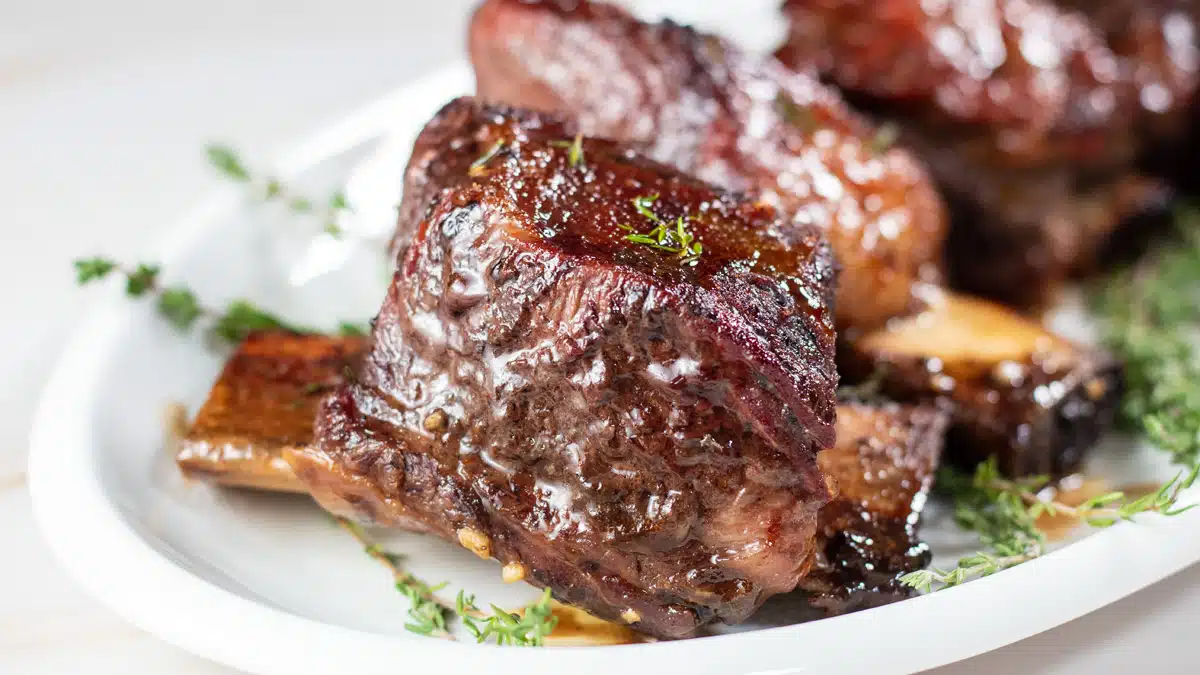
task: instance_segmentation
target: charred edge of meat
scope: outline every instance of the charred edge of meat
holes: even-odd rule
[[[1087,450],[1113,425],[1123,388],[1123,368],[1107,351],[1075,344],[1043,329],[1038,323],[984,301],[930,291],[924,297],[932,302],[923,313],[893,321],[887,329],[846,341],[839,347],[839,365],[844,378],[851,382],[882,374],[882,394],[903,401],[924,401],[944,407],[953,415],[946,448],[948,460],[966,468],[995,455],[1002,471],[1009,475],[1065,475],[1078,468]]]
[[[175,460],[185,476],[224,485],[278,491],[305,492],[280,454],[284,448],[308,445],[312,438],[314,417],[321,397],[343,381],[344,370],[356,364],[366,351],[367,341],[361,338],[320,336],[270,331],[251,334],[230,357],[179,446]]]
[[[917,538],[920,519],[941,455],[949,415],[935,407],[844,401],[839,405],[838,438],[836,446],[823,452],[817,460],[827,478],[835,483],[835,499],[821,511],[818,559],[810,573],[802,580],[797,590],[806,594],[811,605],[829,614],[839,614],[909,598],[913,591],[899,583],[899,576],[927,567],[932,557],[929,548]]]

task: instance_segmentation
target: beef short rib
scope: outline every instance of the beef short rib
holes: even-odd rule
[[[791,35],[780,56],[793,67],[816,67],[859,107],[902,128],[901,141],[927,162],[951,208],[953,224],[948,242],[951,277],[964,290],[1023,305],[1046,303],[1069,276],[1093,271],[1118,234],[1147,230],[1167,218],[1168,184],[1147,171],[1147,164],[1168,164],[1178,155],[1190,103],[1194,101],[1197,69],[1194,17],[1179,0],[1000,0],[929,2],[918,0],[786,0],[785,11],[791,19]]]
[[[820,452],[817,461],[832,490],[833,500],[819,511],[816,563],[799,587],[813,605],[826,612],[838,613],[905,598],[910,590],[897,584],[898,576],[926,565],[929,551],[915,538],[922,507],[942,450],[946,414],[936,408],[847,400],[838,403],[835,445]],[[312,418],[318,400],[344,377],[343,363],[354,362],[368,346],[363,339],[281,333],[253,334],[231,357],[182,443],[177,458],[185,476],[226,486],[288,492],[307,492],[283,456],[285,448],[291,452],[312,446]]]
[[[285,448],[307,447],[311,442],[314,418],[321,398],[341,382],[345,372],[358,364],[368,344],[364,338],[312,335],[278,331],[252,333],[230,357],[188,430],[180,440],[175,459],[184,475],[225,485],[277,491],[303,492],[282,455]]]
[[[930,285],[890,265],[863,262],[881,256],[906,269],[941,255],[940,220],[926,207],[929,187],[920,172],[891,172],[909,157],[894,148],[878,161],[860,165],[831,157],[819,148],[870,147],[876,142],[830,91],[804,73],[792,73],[771,59],[755,59],[720,39],[671,23],[643,24],[619,8],[599,3],[488,0],[476,14],[469,36],[480,94],[512,104],[559,109],[578,119],[586,130],[647,148],[656,158],[713,180],[722,187],[760,193],[790,209],[848,216],[814,221],[827,229],[840,264],[838,308],[844,372],[864,378],[893,356],[880,350],[858,348],[863,335],[889,335],[889,326],[872,325],[882,317],[919,333],[925,301],[918,296]],[[1077,406],[1072,395],[1060,398],[1047,410],[1035,396],[1038,389],[997,381],[957,397],[951,408],[955,439],[986,439],[986,444],[955,443],[950,451],[965,463],[995,451],[1005,467],[1074,465],[1094,436],[1108,427],[1117,401],[1111,395]],[[975,313],[941,315],[959,342],[919,339],[908,344],[904,363],[980,362],[995,365],[988,353],[973,357],[970,350],[990,343],[990,326],[973,320]],[[913,402],[947,401],[922,375],[918,386],[913,379],[923,368],[887,368],[888,390],[899,400]],[[1064,382],[1091,382],[1091,363],[1108,375],[1115,366],[1104,354],[1072,345],[1070,363],[1080,364]],[[983,314],[1002,314],[1023,334],[1048,335],[1035,321],[1018,319],[1000,308],[969,302]],[[1119,205],[1150,198],[1140,183],[1121,190]],[[1070,411],[1060,425],[1021,426],[1054,411]],[[993,396],[1004,400],[1011,415],[996,420]],[[983,255],[970,255],[964,263],[986,273]],[[1025,269],[1024,247],[1006,262]],[[870,166],[871,181],[859,182],[859,169]],[[1109,211],[1098,215],[1096,228],[1107,227]],[[1010,244],[1015,231],[1005,229],[1003,239]],[[881,8],[908,8],[907,0]],[[1012,201],[1004,194],[996,195],[997,204]],[[974,174],[964,169],[960,177],[968,182]],[[879,217],[860,219],[862,209]],[[833,189],[838,181],[852,190]],[[1056,183],[1038,189],[1054,191]]]
[[[927,567],[933,554],[917,537],[918,524],[940,460],[949,415],[933,406],[909,406],[892,403],[846,401],[838,405],[837,443],[820,454],[817,462],[832,486],[834,499],[821,510],[817,563],[799,585],[812,605],[828,613],[837,614],[896,601],[910,596],[913,590],[899,583],[900,576]]]
[[[815,457],[834,442],[835,392],[832,255],[818,231],[786,222],[768,205],[725,194],[611,142],[580,138],[556,119],[460,99],[443,108],[417,141],[401,212],[420,221],[399,223],[397,271],[373,330],[373,346],[356,381],[338,388],[324,400],[317,418],[315,447],[290,452],[292,468],[319,501],[334,512],[382,524],[425,530],[463,544],[479,555],[525,565],[530,582],[551,588],[559,599],[658,636],[682,638],[710,621],[742,622],[769,595],[791,591],[813,563],[818,513],[830,496]]]
[[[469,44],[480,96],[485,100],[562,113],[576,119],[584,132],[633,144],[649,156],[729,190],[754,191],[803,224],[814,224],[827,233],[841,269],[837,308],[839,326],[873,327],[909,309],[911,284],[938,276],[944,231],[943,207],[921,166],[843,104],[838,94],[809,74],[789,71],[774,60],[748,55],[727,41],[671,22],[643,23],[612,4],[569,1],[487,0],[477,12],[470,28]]]
[[[994,456],[1004,474],[1063,476],[1078,469],[1086,452],[1113,423],[1123,388],[1122,366],[1108,352],[1069,341],[1004,307],[931,287],[917,288],[925,308],[912,316],[895,320],[886,327],[840,345],[839,364],[845,377],[854,383],[882,372],[882,393],[902,401],[922,401],[945,408],[954,415],[947,444],[949,459],[966,468]]]

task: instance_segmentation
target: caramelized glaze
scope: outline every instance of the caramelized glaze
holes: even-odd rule
[[[937,275],[945,230],[943,208],[921,167],[903,150],[876,142],[876,131],[850,111],[836,94],[808,73],[790,72],[775,61],[747,55],[726,40],[671,23],[642,24],[620,8],[605,3],[508,0],[488,0],[477,11],[470,30],[470,48],[481,98],[571,115],[586,132],[636,145],[651,157],[727,189],[750,192],[779,207],[801,226],[815,225],[828,236],[844,272],[838,291],[839,325],[873,326],[909,308],[909,287],[919,279]]]

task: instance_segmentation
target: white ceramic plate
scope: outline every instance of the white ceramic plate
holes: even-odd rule
[[[294,675],[346,672],[393,675],[423,668],[456,671],[609,673],[685,667],[693,673],[909,672],[952,662],[1022,639],[1113,602],[1200,559],[1200,510],[1172,519],[1152,517],[1091,535],[1024,566],[948,591],[834,619],[796,624],[787,601],[727,634],[679,642],[609,647],[528,649],[501,648],[417,637],[402,630],[407,603],[391,589],[387,576],[305,498],[225,491],[183,481],[163,445],[161,413],[172,400],[197,408],[219,368],[221,359],[163,325],[149,307],[125,299],[116,285],[107,288],[64,356],[43,397],[32,436],[30,482],[37,518],[59,559],[81,585],[132,623],[184,649],[251,672]],[[233,187],[175,229],[156,255],[172,279],[183,279],[210,303],[246,296],[299,322],[320,325],[372,316],[382,292],[386,270],[375,248],[317,236],[318,226],[251,203]],[[317,135],[280,163],[278,174],[318,195],[343,183],[357,211],[342,224],[356,234],[380,239],[391,226],[403,163],[416,132],[445,101],[472,88],[469,70],[464,64],[436,73]],[[485,600],[512,607],[534,594],[528,587],[502,585],[495,565],[474,558],[456,546],[410,534],[387,538],[387,543],[408,555],[409,566],[423,577],[476,592]],[[1115,438],[1098,451],[1088,472],[1120,484],[1170,475],[1159,454]],[[935,507],[923,530],[943,565],[950,563],[970,546]],[[720,7],[700,16],[687,2],[679,17],[717,25],[753,43],[762,19],[720,17]],[[1073,333],[1085,327],[1078,313],[1062,312],[1056,325]]]

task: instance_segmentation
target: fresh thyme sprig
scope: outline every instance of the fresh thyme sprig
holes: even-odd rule
[[[298,194],[278,179],[273,177],[258,178],[247,167],[236,152],[228,146],[217,144],[211,144],[205,149],[209,161],[218,172],[232,181],[251,185],[263,200],[283,203],[293,212],[301,214],[313,214],[320,218],[325,232],[331,236],[340,238],[343,234],[342,230],[337,221],[340,213],[351,209],[344,193],[340,191],[334,191],[322,205],[308,197]]]
[[[1125,361],[1126,390],[1122,403],[1120,422],[1124,429],[1143,432],[1153,445],[1171,454],[1174,463],[1190,468],[1200,462],[1200,358],[1195,345],[1200,327],[1200,304],[1195,301],[1200,288],[1200,212],[1186,207],[1177,213],[1178,245],[1160,252],[1141,264],[1118,275],[1092,297],[1092,308],[1100,318],[1103,342]]]
[[[973,476],[967,477],[951,469],[943,469],[938,479],[939,490],[949,494],[955,503],[955,519],[960,527],[978,534],[983,545],[991,550],[962,558],[953,570],[922,570],[904,575],[900,580],[903,584],[924,591],[958,585],[976,577],[986,576],[1041,556],[1045,552],[1046,536],[1037,526],[1038,517],[1063,515],[1096,528],[1106,528],[1122,521],[1131,521],[1140,514],[1158,513],[1164,516],[1175,516],[1192,509],[1195,505],[1177,506],[1182,491],[1192,486],[1200,473],[1200,466],[1178,474],[1155,491],[1138,497],[1130,497],[1120,490],[1093,497],[1078,505],[1067,504],[1052,497],[1043,496],[1042,491],[1053,484],[1048,477],[1003,478],[993,457],[978,466]]]
[[[478,158],[472,163],[468,169],[468,174],[472,177],[477,177],[485,174],[488,163],[499,154],[506,145],[503,139],[497,141],[491,146]]]
[[[551,142],[551,146],[566,148],[568,149],[568,163],[571,168],[580,168],[584,166],[585,158],[583,144],[583,133],[577,133],[573,141],[557,141]]]
[[[133,298],[155,297],[157,310],[163,318],[179,330],[189,331],[202,319],[208,319],[212,336],[231,343],[240,342],[253,331],[272,329],[303,333],[313,333],[317,331],[292,324],[244,299],[232,300],[222,311],[201,304],[196,295],[190,288],[180,285],[166,287],[160,283],[161,267],[155,264],[140,263],[130,266],[122,265],[108,258],[94,257],[74,261],[78,284],[84,285],[104,279],[113,274],[124,275],[126,295]],[[344,321],[340,326],[341,335],[365,335],[364,327]]]
[[[989,459],[977,467],[974,476],[967,476],[951,469],[942,469],[938,475],[938,489],[953,500],[955,507],[955,521],[960,527],[978,534],[981,542],[990,551],[977,553],[960,559],[955,569],[947,571],[935,569],[921,570],[900,577],[902,584],[927,592],[935,586],[946,587],[957,585],[976,577],[986,576],[1040,556],[1045,548],[1045,535],[1036,527],[1035,518],[1019,495],[1001,489],[993,482],[999,475],[995,459]]]
[[[703,251],[703,246],[687,226],[693,219],[687,216],[680,216],[672,223],[662,219],[651,209],[659,195],[637,196],[633,201],[638,213],[657,225],[647,233],[638,233],[636,229],[629,225],[619,225],[621,229],[632,232],[623,238],[628,241],[648,246],[655,249],[677,254],[683,265],[695,265]]]
[[[465,627],[480,644],[494,638],[497,645],[543,646],[545,637],[551,634],[559,620],[552,614],[551,601],[551,590],[547,588],[538,600],[528,605],[519,612],[510,612],[491,604],[492,613],[481,617],[473,595],[460,591],[456,600],[456,607]]]
[[[409,621],[405,625],[406,630],[417,634],[454,640],[447,627],[447,620],[455,615],[456,606],[440,599],[436,593],[446,587],[446,582],[433,587],[401,568],[402,556],[386,551],[370,539],[360,525],[342,517],[334,517],[337,524],[349,533],[360,543],[367,554],[385,566],[392,574],[396,589],[408,599],[411,605],[408,614]]]
[[[540,598],[517,612],[510,612],[492,604],[490,613],[484,612],[476,605],[475,597],[460,590],[453,605],[439,598],[436,593],[446,587],[446,582],[433,587],[401,568],[402,557],[386,551],[370,539],[361,526],[345,518],[335,516],[335,522],[354,537],[368,555],[383,564],[392,574],[397,589],[410,601],[409,620],[405,625],[405,629],[417,634],[454,640],[448,628],[448,621],[457,616],[471,635],[481,644],[493,639],[498,645],[543,646],[545,637],[552,632],[558,621],[552,611],[550,590],[546,589]]]

